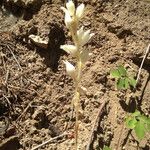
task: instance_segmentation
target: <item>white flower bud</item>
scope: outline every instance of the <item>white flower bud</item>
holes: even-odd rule
[[[75,57],[77,52],[77,47],[73,45],[62,45],[59,47],[68,53]]]
[[[69,12],[70,16],[73,16],[75,12],[75,6],[72,0],[70,0],[70,1],[66,3],[66,6]]]
[[[79,39],[80,42],[80,37],[81,39],[84,33],[83,26],[77,31],[77,35]]]
[[[83,14],[85,6],[83,3],[79,5],[76,10],[76,16],[78,19],[82,19],[80,18],[84,15]]]
[[[64,21],[67,28],[69,28],[72,21],[72,19],[69,12],[66,8],[62,7],[61,8],[65,13],[65,20]]]
[[[89,41],[90,37],[90,30],[86,30],[88,31],[85,31],[82,37],[81,45],[84,45]]]
[[[90,35],[90,30],[88,30],[85,32],[84,33],[82,37],[82,40],[81,45],[85,45],[91,38],[94,34],[95,33],[91,33]]]
[[[65,23],[67,28],[69,28],[72,21],[72,19],[69,13],[67,11],[65,14]]]
[[[75,77],[76,72],[75,68],[72,64],[67,61],[63,61],[66,66],[66,70],[69,75],[74,79]]]
[[[83,27],[83,25],[77,32],[78,39],[81,46],[85,45],[91,38],[94,34],[95,33],[91,33],[90,35],[90,30],[88,30],[84,32]]]

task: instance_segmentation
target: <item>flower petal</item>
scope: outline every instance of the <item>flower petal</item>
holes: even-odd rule
[[[83,3],[79,5],[76,10],[76,16],[78,19],[82,19],[80,18],[84,15],[83,14],[85,6]]]
[[[82,38],[84,33],[83,26],[77,31],[78,41],[81,42],[82,40]]]
[[[64,7],[60,7],[60,9],[64,11],[65,14],[68,10]]]
[[[77,51],[77,47],[73,45],[61,45],[60,48],[62,49],[73,56],[76,56]]]
[[[66,6],[69,12],[70,16],[73,16],[75,12],[75,6],[72,0],[70,0],[70,1],[66,3]]]
[[[81,42],[80,42],[82,46],[84,45],[89,41],[90,37],[90,30],[88,30],[83,33]]]
[[[75,77],[75,72],[76,72],[75,68],[72,64],[67,61],[63,61],[66,66],[66,70],[69,75],[74,79]]]
[[[90,35],[90,30],[86,30],[88,31],[84,32],[84,35],[83,33],[81,44],[82,46],[86,44],[91,38],[94,34],[95,33],[91,33]]]
[[[67,28],[69,28],[72,21],[72,19],[68,11],[65,13],[65,23]]]
[[[83,25],[77,32],[77,36],[80,37],[82,37],[84,32],[83,27]]]

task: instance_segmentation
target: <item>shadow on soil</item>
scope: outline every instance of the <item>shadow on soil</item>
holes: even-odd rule
[[[54,23],[53,28],[50,29],[49,38],[48,48],[46,50],[42,50],[39,48],[38,47],[37,51],[40,55],[40,56],[45,58],[44,61],[45,64],[52,69],[52,71],[56,72],[58,68],[58,63],[61,55],[65,54],[65,52],[64,52],[60,49],[60,45],[64,44],[65,42],[65,35],[63,29],[64,28],[60,28],[59,25],[55,24]]]

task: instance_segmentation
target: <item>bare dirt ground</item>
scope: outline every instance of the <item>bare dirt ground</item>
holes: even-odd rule
[[[28,1],[20,0],[16,1],[10,0],[2,0],[0,9],[0,150],[29,150],[45,141],[58,136],[64,133],[64,131],[68,131],[69,135],[52,141],[44,146],[39,148],[39,150],[74,150],[74,130],[75,116],[70,120],[72,114],[71,103],[73,95],[73,83],[70,77],[66,73],[63,61],[67,59],[73,62],[73,59],[60,49],[60,45],[71,41],[63,21],[64,15],[60,8],[66,4],[63,0],[32,0]],[[121,64],[127,66],[134,76],[136,76],[144,54],[147,47],[150,42],[150,1],[146,0],[79,0],[76,4],[84,3],[86,7],[85,13],[81,23],[86,29],[90,29],[95,35],[86,46],[93,53],[83,72],[82,81],[82,85],[87,88],[88,92],[81,97],[81,105],[84,113],[80,116],[79,147],[80,150],[84,150],[87,145],[96,116],[102,103],[106,102],[91,144],[90,150],[101,150],[104,145],[110,146],[113,150],[150,150],[150,137],[148,133],[141,142],[136,138],[135,134],[124,126],[124,118],[130,112],[134,112],[136,108],[146,115],[150,115],[150,54],[145,61],[139,83],[136,90],[133,89],[120,91],[115,90],[114,80],[110,76],[110,70]],[[48,48],[42,48],[32,43],[28,37],[31,34],[37,35],[44,39],[48,39]]]

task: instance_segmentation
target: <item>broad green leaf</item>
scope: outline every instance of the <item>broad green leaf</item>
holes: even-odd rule
[[[149,123],[147,124],[146,125],[148,133],[150,130],[150,124]]]
[[[143,115],[142,114],[139,118],[140,121],[144,123],[146,131],[150,131],[150,118],[147,117]]]
[[[150,124],[150,118],[147,117],[146,123],[149,124]]]
[[[136,134],[139,139],[140,139],[144,138],[145,134],[145,127],[143,122],[139,121],[138,121],[134,129]]]
[[[140,116],[142,114],[140,112],[136,110],[133,114],[132,112],[132,116],[135,117]]]
[[[136,80],[134,78],[130,77],[129,80],[129,84],[134,87],[136,86]]]
[[[129,116],[126,120],[126,126],[131,129],[134,129],[137,123],[137,120],[135,118],[131,118]]]
[[[110,73],[112,77],[116,78],[120,78],[121,76],[121,75],[118,70],[119,69],[114,69],[116,70],[112,70]]]
[[[103,150],[113,150],[107,146],[104,146]]]
[[[123,79],[125,80],[124,87],[126,89],[130,88],[129,87],[129,82],[128,78]]]
[[[124,87],[125,83],[125,79],[123,78],[119,78],[121,79],[118,79],[117,85],[117,89],[123,89],[125,86]]]
[[[143,115],[142,114],[139,118],[139,120],[144,122],[145,123],[149,123],[149,121],[147,117]]]
[[[122,76],[126,76],[127,75],[127,71],[126,70],[123,66],[119,66],[118,68],[119,72],[121,75]]]

